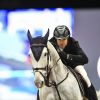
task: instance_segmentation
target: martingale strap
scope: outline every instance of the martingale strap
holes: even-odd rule
[[[60,100],[61,100],[61,98],[58,88],[59,85],[66,80],[69,74],[69,70],[68,73],[67,73],[65,78],[61,81],[58,83],[57,84],[54,80],[51,84],[50,82],[51,85],[47,87],[49,87],[54,86],[57,92],[59,99]]]
[[[59,97],[59,100],[61,100],[61,98],[60,94],[58,90],[58,86],[65,80],[66,80],[69,74],[69,71],[66,76],[62,81],[57,84],[55,83],[57,82],[53,82],[54,87],[55,86],[57,93]]]

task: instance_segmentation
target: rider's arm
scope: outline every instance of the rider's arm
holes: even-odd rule
[[[68,63],[73,64],[76,66],[77,65],[83,65],[87,63],[88,63],[88,58],[84,52],[83,51],[81,47],[80,47],[78,42],[76,40],[73,45],[73,48],[74,54],[67,54],[63,51],[59,52],[59,55],[68,62]]]
[[[67,54],[67,59],[72,60],[74,61],[72,62],[76,62],[80,64],[84,64],[88,63],[88,58],[82,49],[79,45],[78,41],[75,41],[74,44],[73,49],[75,52],[75,54]]]

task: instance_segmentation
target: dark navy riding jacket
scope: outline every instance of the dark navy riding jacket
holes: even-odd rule
[[[69,54],[71,56],[69,58],[71,59],[67,59],[67,55],[66,58],[61,56],[60,56],[62,61],[64,64],[73,68],[74,68],[79,65],[83,65],[88,63],[88,58],[82,49],[79,45],[79,42],[77,41],[72,37],[70,37],[68,41],[68,45],[64,48],[63,53],[64,51],[65,55]],[[57,50],[57,43],[55,38],[53,36],[49,41],[52,43],[56,50]]]

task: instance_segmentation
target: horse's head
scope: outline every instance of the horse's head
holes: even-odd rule
[[[32,37],[29,30],[28,29],[28,33],[27,33],[30,45],[30,54],[32,66],[34,73],[34,79],[35,85],[39,88],[41,88],[42,87],[44,83],[49,70],[48,65],[49,67],[50,62],[50,58],[49,51],[47,47],[47,43],[49,34],[49,28],[48,31],[44,37],[40,37],[40,36],[33,38]]]

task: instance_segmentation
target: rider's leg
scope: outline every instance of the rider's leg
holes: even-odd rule
[[[97,95],[94,87],[90,81],[86,71],[85,70],[83,65],[78,65],[80,66],[76,66],[75,69],[78,73],[80,73],[87,84],[88,88],[88,92],[89,100],[98,100],[97,97]]]
[[[76,66],[75,69],[78,73],[80,73],[87,84],[88,87],[92,86],[91,85],[91,83],[89,79],[86,71],[85,70],[83,65],[78,65],[80,66]]]

